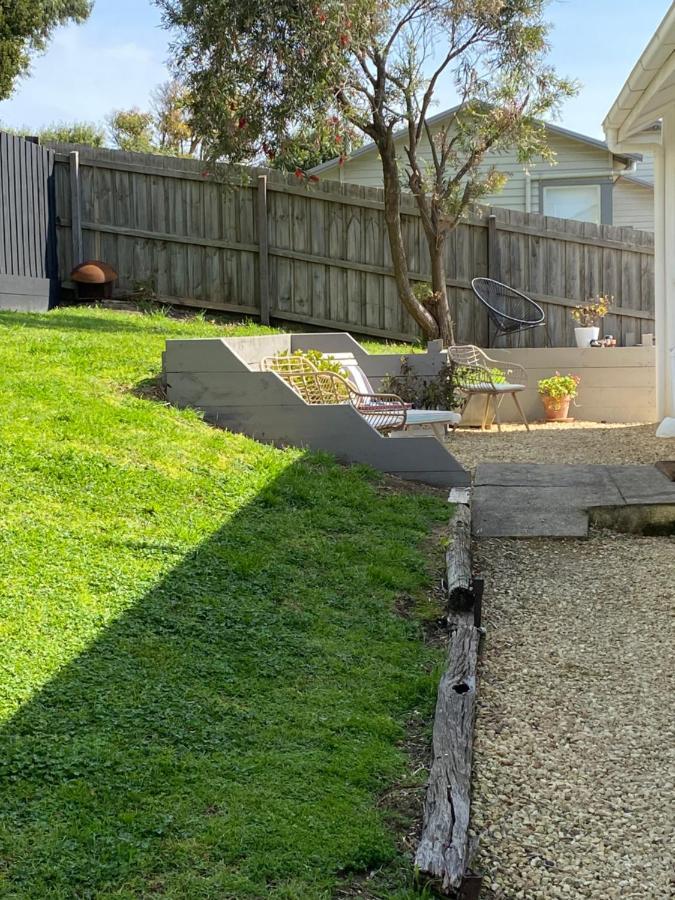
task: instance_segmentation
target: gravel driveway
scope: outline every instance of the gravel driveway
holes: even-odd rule
[[[632,424],[603,424],[587,422],[576,422],[572,424],[532,424],[530,433],[521,425],[504,425],[501,434],[495,429],[483,432],[478,429],[459,429],[447,439],[447,448],[463,465],[473,470],[479,462],[550,462],[576,464],[652,464],[658,460],[675,457],[675,440],[669,441],[655,437],[656,425]]]
[[[484,621],[487,631],[480,664],[479,705],[475,739],[473,823],[483,835],[476,868],[486,874],[484,894],[488,900],[667,900],[675,895],[670,844],[675,827],[675,740],[673,643],[675,638],[675,537],[651,538],[594,531],[588,540],[481,540],[475,551],[479,567],[485,575]],[[577,423],[573,426],[541,426],[529,434],[511,427],[505,434],[461,432],[449,439],[450,449],[470,468],[485,460],[621,464],[648,463],[675,456],[675,443],[654,439],[654,426],[605,426]]]

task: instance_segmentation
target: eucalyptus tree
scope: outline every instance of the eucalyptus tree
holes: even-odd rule
[[[556,112],[561,102],[576,91],[576,84],[557,75],[548,61],[548,27],[544,19],[545,0],[287,0],[255,4],[245,0],[157,0],[167,26],[173,30],[176,73],[189,88],[197,131],[203,135],[208,158],[241,162],[265,155],[274,159],[295,135],[331,125],[339,140],[353,128],[376,144],[382,167],[386,225],[399,298],[426,336],[453,340],[444,261],[447,236],[473,204],[497,189],[507,176],[485,161],[488,152],[508,148],[522,165],[536,157],[551,156],[541,118]],[[401,189],[411,190],[419,209],[431,263],[431,287],[426,295],[412,289],[401,221]],[[440,124],[432,118],[440,96],[454,95],[456,105]],[[398,152],[402,132],[404,153]]]

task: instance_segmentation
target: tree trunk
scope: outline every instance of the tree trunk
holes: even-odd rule
[[[455,344],[453,320],[450,315],[447,290],[445,264],[444,257],[445,241],[446,235],[444,231],[440,231],[433,240],[427,239],[431,259],[432,287],[436,301],[434,307],[434,316],[438,324],[439,334],[445,347]]]
[[[386,138],[378,144],[383,166],[385,219],[392,257],[392,263],[399,296],[403,305],[422,330],[427,339],[435,339],[441,335],[438,323],[430,311],[418,301],[412,291],[409,276],[407,258],[402,233],[400,207],[400,185],[394,143],[389,133]]]
[[[431,281],[434,298],[434,303],[431,311],[437,325],[438,335],[442,340],[445,347],[455,344],[454,327],[450,314],[447,290],[444,254],[447,232],[444,226],[438,209],[424,191],[417,191],[413,189],[413,193],[420,212],[431,263]]]

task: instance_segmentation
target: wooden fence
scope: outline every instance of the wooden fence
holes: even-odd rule
[[[0,308],[33,309],[46,308],[55,297],[58,280],[56,244],[54,177],[55,153],[35,142],[0,132]]]
[[[379,189],[325,182],[304,185],[296,177],[253,169],[225,168],[213,175],[196,161],[79,147],[79,175],[71,147],[57,144],[57,199],[61,272],[71,271],[74,248],[86,258],[103,258],[119,272],[119,287],[127,292],[142,284],[168,302],[394,338],[415,338],[418,330],[397,299],[383,214],[383,193]],[[653,330],[653,235],[631,229],[600,226],[494,208],[472,217],[450,234],[446,254],[449,294],[458,340],[486,344],[488,319],[469,288],[472,276],[491,275],[531,294],[545,306],[554,345],[573,344],[571,306],[601,291],[616,297],[604,329],[622,341]],[[421,224],[412,198],[404,198],[403,228],[411,273],[415,280],[429,280],[429,260]],[[543,337],[539,329],[515,341],[524,347],[542,343]]]

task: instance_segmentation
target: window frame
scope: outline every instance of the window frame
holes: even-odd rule
[[[600,221],[596,224],[611,225],[613,221],[613,182],[611,178],[561,178],[559,179],[543,179],[539,181],[539,210],[542,215],[552,215],[545,211],[545,188],[586,187],[599,187],[600,205]],[[570,220],[583,222],[588,220]]]

